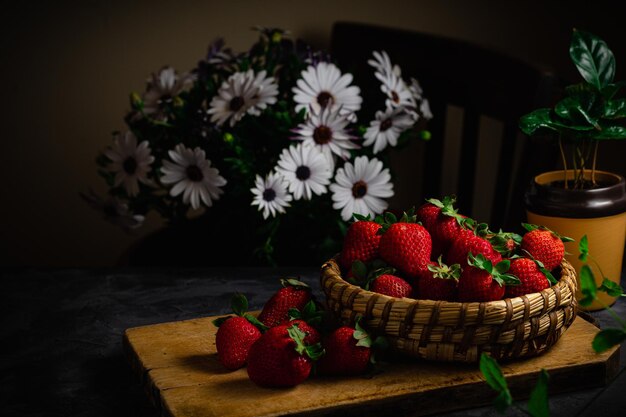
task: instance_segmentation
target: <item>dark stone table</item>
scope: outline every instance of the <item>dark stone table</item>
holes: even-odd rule
[[[131,372],[122,353],[122,334],[126,328],[144,325],[228,313],[230,296],[236,291],[246,293],[253,309],[259,308],[279,286],[277,279],[289,275],[300,275],[302,280],[319,290],[318,268],[281,268],[130,269],[15,270],[2,272],[3,289],[0,298],[1,331],[0,336],[0,408],[2,416],[157,416]],[[608,387],[552,396],[550,400],[552,416],[568,416],[623,415],[626,408],[626,349],[622,349],[620,373]],[[445,415],[451,416],[497,416],[497,412],[490,406]],[[593,314],[603,327],[614,325],[606,311]],[[615,306],[615,311],[622,317],[626,317],[626,299],[621,299]],[[523,414],[511,411],[509,415]]]

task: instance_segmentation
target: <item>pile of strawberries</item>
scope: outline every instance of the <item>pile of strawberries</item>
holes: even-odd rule
[[[336,324],[321,310],[313,298],[310,288],[304,283],[294,279],[281,280],[283,286],[267,302],[258,317],[247,313],[248,303],[243,295],[235,295],[231,302],[231,308],[236,315],[219,318],[213,322],[218,328],[216,336],[216,346],[219,360],[228,370],[235,370],[247,365],[248,377],[257,385],[265,387],[289,387],[297,385],[306,380],[314,372],[321,375],[353,375],[365,373],[373,361],[374,350],[385,347],[386,341],[381,338],[373,340],[357,321],[354,326],[344,326]]]
[[[401,218],[389,212],[372,220],[368,217],[354,215],[356,220],[348,229],[339,261],[347,280],[366,289],[393,297],[407,297],[421,299],[468,302],[492,301],[540,291],[557,282],[552,271],[559,267],[565,252],[563,242],[572,240],[543,227],[523,223],[527,231],[523,237],[514,233],[490,231],[488,225],[479,223],[458,213],[453,196],[442,200],[430,199],[415,212],[404,213]]]

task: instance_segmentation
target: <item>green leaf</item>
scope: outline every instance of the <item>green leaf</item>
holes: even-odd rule
[[[578,248],[580,253],[578,259],[584,262],[586,262],[587,259],[589,255],[589,250],[588,239],[587,235],[583,235],[579,242]]]
[[[588,265],[583,265],[580,272],[581,291],[584,297],[580,301],[581,306],[587,306],[591,304],[596,297],[596,286],[592,270]]]
[[[612,347],[622,343],[622,342],[626,341],[626,332],[622,329],[613,328],[609,328],[600,331],[594,338],[592,345],[593,349],[598,353],[604,352]]]
[[[496,272],[503,274],[507,272],[509,270],[510,266],[510,261],[508,260],[504,260],[499,262],[495,265]]]
[[[615,60],[613,54],[604,41],[590,33],[574,30],[572,40],[570,47],[570,56],[582,77],[589,83],[593,85],[599,90],[613,82],[615,71]]]
[[[289,286],[298,288],[310,290],[310,289],[309,285],[297,279],[293,278],[282,278],[284,279],[280,279],[281,285],[284,287],[289,287]]]
[[[605,277],[600,287],[596,288],[600,291],[602,291],[613,297],[621,296],[624,292],[623,288],[618,284],[612,281]]]
[[[519,123],[519,127],[526,135],[531,136],[535,134],[539,129],[544,128],[556,131],[557,129],[554,124],[551,117],[551,109],[547,108],[542,108],[534,111],[521,117]]]
[[[231,299],[231,308],[234,313],[239,316],[243,316],[247,312],[248,308],[248,302],[246,297],[242,294],[236,292]]]
[[[556,104],[554,110],[557,115],[576,124],[582,121],[581,116],[584,121],[595,128],[599,128],[598,119],[591,114],[591,110],[595,101],[595,96],[583,97],[585,98],[573,97],[567,97]]]
[[[223,323],[232,317],[232,316],[228,315],[230,316],[221,317],[214,320],[212,322],[214,326],[219,328]]]
[[[505,378],[496,360],[484,353],[482,353],[480,359],[479,368],[488,385],[499,394],[494,403],[495,406],[499,412],[503,412],[506,408],[512,404],[512,398]]]
[[[269,327],[264,324],[260,321],[254,316],[250,314],[244,314],[243,317],[249,322],[259,329],[262,333],[269,329]]]
[[[626,117],[626,99],[622,98],[623,99],[610,100],[605,103],[604,114],[603,116],[606,118],[614,119]]]
[[[528,404],[528,410],[532,417],[549,417],[550,413],[549,411],[548,392],[548,384],[549,376],[546,370],[542,368],[537,383],[531,393]]]
[[[539,226],[532,224],[526,223],[522,223],[522,227],[529,232],[539,229]]]
[[[626,139],[626,127],[618,126],[603,126],[600,130],[592,134],[590,138],[597,140],[617,140]]]
[[[354,277],[358,279],[360,281],[364,281],[367,276],[367,266],[363,262],[359,260],[355,260],[352,265],[351,268],[352,273]]]
[[[626,86],[626,81],[622,81],[612,84],[608,84],[608,85],[602,88],[601,93],[605,99],[606,100],[611,100],[620,89]]]

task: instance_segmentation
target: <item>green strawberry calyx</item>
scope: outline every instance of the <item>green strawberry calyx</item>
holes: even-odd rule
[[[307,334],[299,328],[297,324],[292,324],[287,330],[289,336],[295,343],[295,348],[296,352],[303,356],[308,356],[310,359],[315,361],[325,354],[325,352],[320,343],[317,343],[313,345],[309,345],[305,344],[304,339],[307,335]]]
[[[468,255],[468,264],[489,273],[492,277],[500,286],[507,285],[520,285],[521,281],[518,278],[511,274],[507,273],[510,267],[510,260],[505,260],[501,261],[494,265],[481,254],[477,254],[475,257],[471,252]]]
[[[303,282],[296,278],[288,277],[280,279],[281,285],[286,288],[289,287],[293,287],[299,289],[307,290],[311,291],[309,285]]]
[[[555,237],[559,239],[563,242],[565,243],[575,241],[572,238],[558,234],[558,233],[550,229],[545,226],[541,226],[527,223],[522,223],[523,228],[530,232],[537,230],[540,230],[549,232]]]
[[[231,299],[231,309],[236,316],[242,317],[259,329],[262,332],[266,331],[269,328],[261,322],[254,316],[248,313],[247,312],[249,306],[247,298],[243,294],[239,293],[235,293]],[[229,315],[227,316],[218,318],[212,321],[216,327],[220,327],[224,322],[233,317],[234,316]]]
[[[324,315],[324,311],[318,308],[317,304],[312,300],[306,303],[302,310],[295,308],[289,308],[288,313],[290,320],[302,320],[309,324],[313,326],[319,326],[321,323]]]
[[[389,347],[389,343],[387,339],[381,336],[379,336],[373,339],[369,332],[366,331],[360,324],[362,316],[358,315],[355,321],[355,329],[353,333],[353,338],[357,341],[356,346],[363,347],[371,349],[370,362],[373,364],[377,363],[375,358],[376,353],[385,350]]]
[[[495,250],[505,257],[513,255],[517,249],[521,244],[522,240],[522,236],[518,234],[511,232],[503,232],[501,228],[497,233],[489,231],[485,236]]]
[[[427,267],[429,271],[433,273],[433,278],[446,279],[453,279],[458,281],[461,274],[461,268],[460,264],[447,265],[443,263],[441,254],[438,259],[438,264],[436,265],[429,264]]]
[[[353,277],[348,279],[348,282],[361,287],[366,290],[369,290],[371,283],[382,275],[389,274],[393,275],[396,273],[396,269],[388,265],[383,261],[378,259],[369,263],[369,265],[359,260],[355,260],[352,265],[351,269]]]
[[[441,209],[441,213],[446,216],[453,217],[461,227],[471,230],[475,229],[476,223],[473,219],[463,216],[458,213],[458,209],[453,206],[456,202],[456,198],[455,194],[450,196],[445,196],[442,201],[434,198],[425,200],[429,203]]]
[[[404,212],[400,219],[394,214],[390,212],[385,212],[380,221],[381,227],[376,234],[383,235],[393,224],[398,223],[417,223],[417,217],[415,214],[415,207],[413,207],[406,212]]]

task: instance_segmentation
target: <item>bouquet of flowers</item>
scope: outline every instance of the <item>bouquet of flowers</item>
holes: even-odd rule
[[[83,196],[94,206],[102,210],[106,217],[128,230],[140,227],[147,212],[154,210],[173,225],[188,222],[202,214],[209,219],[207,232],[225,248],[230,240],[243,257],[255,256],[270,262],[280,258],[279,245],[319,254],[320,259],[337,249],[346,223],[354,213],[373,216],[387,210],[387,200],[394,195],[387,151],[417,137],[427,137],[423,122],[433,116],[417,80],[403,80],[400,67],[392,65],[388,53],[375,51],[369,63],[381,85],[379,110],[372,115],[360,113],[363,100],[351,74],[342,72],[326,54],[312,50],[300,41],[292,41],[284,30],[259,28],[260,38],[246,53],[234,53],[219,40],[210,45],[207,56],[189,73],[177,73],[172,67],[165,67],[150,77],[144,94],[131,93],[131,109],[124,119],[129,130],[114,133],[113,142],[97,159],[100,173],[109,187],[109,197],[101,198],[92,193]],[[240,258],[239,264],[251,260]]]

